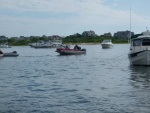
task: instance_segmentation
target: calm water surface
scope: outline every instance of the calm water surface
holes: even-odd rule
[[[10,57],[0,58],[0,113],[150,113],[150,67],[134,66],[130,66],[127,55],[129,50],[129,44],[117,44],[111,49],[102,49],[100,45],[81,45],[82,48],[86,48],[88,54],[84,55],[60,56],[55,51],[55,49],[36,49],[26,46],[20,47],[16,47],[1,49],[5,52],[10,52],[16,50],[19,54],[19,56],[14,58]]]

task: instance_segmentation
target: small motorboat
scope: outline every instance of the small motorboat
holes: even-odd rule
[[[103,42],[101,44],[102,48],[112,48],[113,46],[112,42],[110,41],[112,40],[103,40]]]
[[[16,57],[20,55],[16,52],[18,51],[14,51],[12,52],[5,53],[4,52],[3,57]]]
[[[0,44],[0,48],[10,48],[12,47],[7,44]]]
[[[81,47],[76,48],[77,44],[74,49],[71,49],[67,47],[63,48],[57,48],[55,52],[59,53],[61,55],[75,55],[86,54],[86,49],[81,49]]]

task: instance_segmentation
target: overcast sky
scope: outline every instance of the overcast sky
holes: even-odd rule
[[[77,33],[81,33],[84,31],[94,30],[96,34],[100,35],[109,32],[113,34],[118,31],[123,31],[130,30],[130,5],[131,7],[131,30],[135,33],[140,33],[146,30],[146,26],[150,30],[150,0],[0,0],[0,36],[4,35],[8,37],[19,36],[40,36],[45,35],[49,36],[54,35],[66,36],[71,35]]]

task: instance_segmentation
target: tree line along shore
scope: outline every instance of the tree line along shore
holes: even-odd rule
[[[112,43],[128,43],[128,39],[126,38],[122,39],[124,38],[107,37],[105,36],[104,38],[104,36],[88,37],[82,37],[68,36],[69,37],[60,38],[62,39],[58,39],[56,40],[61,40],[63,44],[78,44],[76,43],[81,44],[97,44],[101,43],[104,39],[108,39],[112,40]],[[34,38],[28,39],[24,38],[23,40],[23,38],[18,40],[17,38],[17,40],[13,38],[9,38],[5,40],[0,40],[0,44],[7,43],[8,45],[15,46],[20,46],[29,45],[31,43],[36,43],[42,41],[49,41],[49,40],[53,41],[57,39],[47,38],[40,37],[38,38]]]
[[[14,46],[18,46],[29,45],[31,43],[36,43],[42,41],[49,41],[62,40],[60,41],[64,44],[97,44],[101,43],[104,39],[108,39],[112,40],[112,43],[128,43],[129,41],[129,35],[130,31],[123,31],[115,33],[114,34],[112,37],[111,33],[106,33],[102,35],[98,36],[98,35],[94,33],[96,32],[89,30],[91,31],[85,31],[81,34],[78,33],[64,37],[58,36],[59,35],[47,36],[46,35],[40,36],[33,36],[27,37],[23,36],[17,37],[13,37],[9,38],[5,36],[4,35],[0,36],[0,44],[7,43],[9,45]],[[134,34],[133,32],[132,35]]]

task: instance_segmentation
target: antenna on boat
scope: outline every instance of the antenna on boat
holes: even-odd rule
[[[146,38],[148,34],[148,29],[146,25]]]
[[[130,34],[128,42],[129,44],[131,40],[131,5],[130,8]]]
[[[148,31],[148,28],[146,26],[146,31]]]

